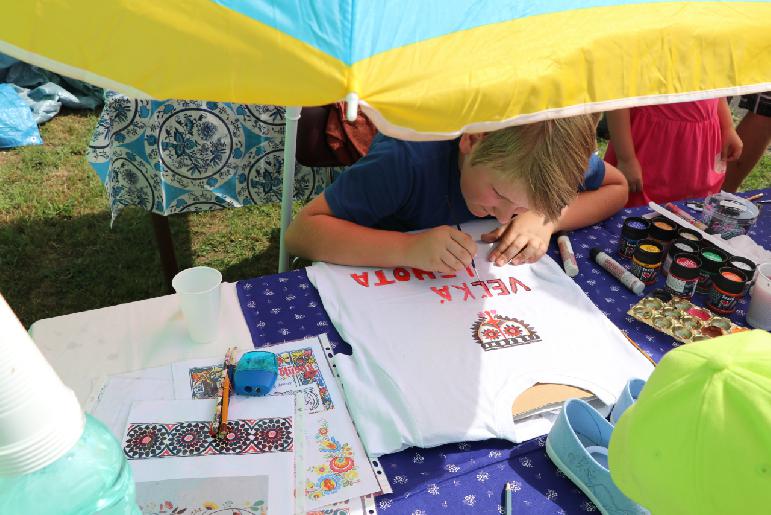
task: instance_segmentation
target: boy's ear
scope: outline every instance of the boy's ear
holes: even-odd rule
[[[487,135],[487,133],[465,133],[461,135],[459,143],[459,148],[462,154],[468,154],[472,152],[473,147]]]

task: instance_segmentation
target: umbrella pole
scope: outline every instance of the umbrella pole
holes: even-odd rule
[[[287,107],[285,117],[285,134],[282,193],[280,228],[279,257],[278,269],[279,273],[287,271],[289,266],[289,257],[286,250],[284,238],[286,230],[292,218],[292,210],[294,187],[295,163],[295,157],[297,130],[297,126],[300,115],[300,107]]]

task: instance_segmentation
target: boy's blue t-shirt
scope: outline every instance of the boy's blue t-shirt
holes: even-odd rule
[[[454,225],[478,218],[468,210],[460,189],[460,173],[458,163],[458,140],[431,142],[410,142],[395,139],[378,134],[372,142],[369,153],[340,175],[323,193],[334,216],[368,227],[404,231],[424,229],[444,225]],[[592,154],[584,179],[582,190],[597,190],[604,180],[605,168],[604,163],[597,155]]]

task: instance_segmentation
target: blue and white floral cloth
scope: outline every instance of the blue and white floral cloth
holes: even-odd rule
[[[172,100],[137,100],[108,91],[105,100],[105,105],[89,144],[87,158],[107,190],[113,221],[124,207],[133,205],[161,215],[235,207],[281,201],[284,137],[284,108],[275,106]],[[341,170],[333,168],[308,168],[298,164],[296,168],[294,199],[307,201],[321,192]]]
[[[504,513],[503,491],[507,481],[513,485],[513,513],[556,514],[599,512],[596,508],[578,489],[545,455],[545,435],[518,445],[500,440],[465,442],[426,449],[413,448],[394,454],[382,456],[380,460],[393,488],[393,493],[376,498],[377,508],[381,514]],[[241,307],[256,347],[303,338],[326,332],[335,351],[348,353],[352,350],[339,336],[325,312],[318,294],[309,281],[304,269],[237,282],[237,291]],[[581,272],[574,279],[606,316],[657,361],[678,342],[629,316],[625,312],[640,299],[589,259],[589,249],[597,246],[614,255],[624,217],[645,214],[647,207],[624,210],[604,222],[569,233]],[[760,218],[748,234],[765,248],[771,248],[771,209],[762,209]],[[744,318],[748,300],[744,298],[731,319],[739,325],[746,325]],[[548,253],[561,263],[556,245],[552,245]],[[697,295],[693,302],[703,305],[704,295]],[[664,286],[660,277],[657,283],[645,291]]]

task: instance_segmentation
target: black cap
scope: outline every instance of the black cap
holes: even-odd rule
[[[651,221],[641,217],[629,217],[624,220],[621,235],[636,240],[644,239],[648,234],[651,226]]]
[[[653,265],[660,263],[662,255],[662,247],[658,242],[648,239],[647,239],[640,242],[634,252],[633,257],[642,263]],[[656,251],[650,250],[644,247],[654,248],[657,249]]]
[[[747,281],[747,276],[744,271],[734,267],[724,266],[719,269],[719,273],[715,274],[713,278],[713,282],[716,287],[725,292],[731,294],[739,294],[743,291]],[[739,282],[733,278],[725,277],[724,273],[734,274],[740,278]]]
[[[716,273],[720,268],[724,266],[729,256],[723,251],[715,246],[716,247],[701,248],[698,254],[701,260],[701,269],[711,273]],[[721,259],[718,261],[705,257],[705,253],[711,253],[717,255]]]
[[[699,248],[698,242],[681,238],[675,238],[671,243],[669,248],[668,253],[673,256],[678,253],[694,253],[698,252]]]
[[[701,260],[695,253],[686,253],[682,252],[674,255],[673,260],[670,266],[669,273],[674,276],[681,279],[695,279],[699,274],[699,269],[701,265]],[[691,261],[695,264],[695,267],[690,267],[683,265],[677,261],[681,258],[685,258]]]
[[[699,242],[703,240],[703,237],[701,233],[695,230],[687,228],[681,227],[676,230],[677,237],[693,242]],[[687,234],[689,236],[683,236]]]
[[[727,261],[727,265],[732,267],[737,268],[742,271],[750,278],[754,276],[757,265],[752,260],[739,256],[730,257]],[[746,266],[737,266],[736,263],[740,263]]]
[[[649,233],[649,237],[660,241],[667,242],[674,238],[676,231],[679,226],[674,222],[665,217],[656,217],[651,222]],[[662,227],[656,224],[659,223],[666,224],[669,228]]]

